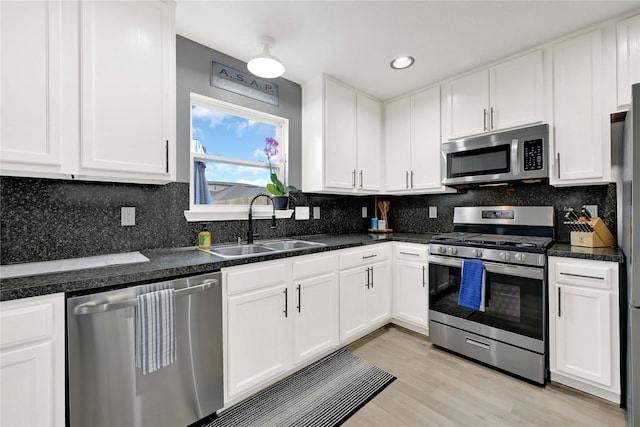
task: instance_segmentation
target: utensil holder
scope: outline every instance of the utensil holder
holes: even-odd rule
[[[574,246],[590,247],[594,248],[599,247],[610,247],[615,245],[615,239],[602,220],[598,217],[592,217],[589,221],[582,217],[575,223],[581,224],[585,224],[590,227],[591,231],[571,231],[571,245]]]

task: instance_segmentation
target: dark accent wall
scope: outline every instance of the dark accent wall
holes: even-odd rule
[[[289,119],[289,183],[301,188],[301,86],[283,78],[272,79],[279,87],[279,106],[275,106],[221,89],[210,86],[212,60],[247,73],[246,63],[183,37],[177,35],[176,44],[176,72],[177,88],[176,93],[177,109],[177,182],[189,182],[189,161],[191,136],[190,123],[190,92],[195,93]]]

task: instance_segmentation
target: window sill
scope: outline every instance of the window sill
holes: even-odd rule
[[[206,209],[192,209],[183,212],[188,222],[207,221],[243,220],[248,219],[249,206],[221,206],[214,208],[209,207]],[[273,212],[272,206],[253,206],[252,213],[254,219],[271,219]],[[294,210],[290,209],[286,210],[276,210],[276,219],[284,219],[292,217]]]

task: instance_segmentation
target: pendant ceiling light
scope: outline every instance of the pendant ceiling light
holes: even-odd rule
[[[263,49],[262,53],[256,56],[249,61],[247,65],[248,70],[253,74],[259,77],[266,78],[274,78],[282,76],[285,70],[284,65],[276,58],[270,54],[269,49],[275,46],[275,40],[269,36],[262,36],[258,39],[258,43],[263,45]]]

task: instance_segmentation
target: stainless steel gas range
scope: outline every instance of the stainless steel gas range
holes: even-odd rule
[[[455,207],[454,212],[454,232],[434,236],[430,243],[429,268],[429,307],[430,339],[433,344],[511,373],[539,384],[544,384],[547,379],[546,335],[547,267],[546,251],[554,242],[554,207],[540,207],[491,206],[487,207]],[[461,297],[461,286],[466,297],[470,278],[462,271],[480,265],[483,271],[481,306],[471,308]]]

